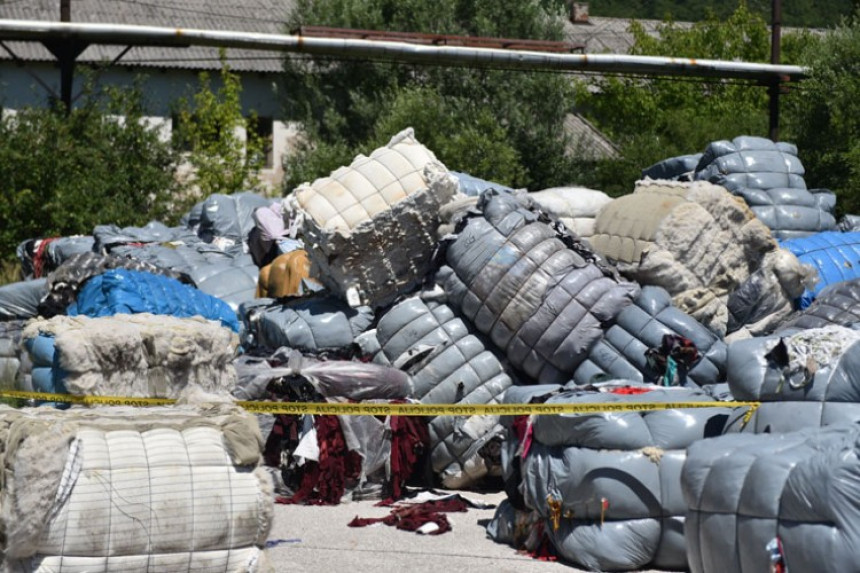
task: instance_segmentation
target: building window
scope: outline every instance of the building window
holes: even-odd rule
[[[262,152],[264,156],[263,167],[269,169],[274,167],[274,158],[273,117],[258,117],[254,120],[252,119],[248,121],[252,127],[256,136],[261,140],[263,148]]]

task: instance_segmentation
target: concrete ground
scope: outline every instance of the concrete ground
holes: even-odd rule
[[[383,517],[389,514],[390,508],[374,507],[375,501],[361,501],[332,506],[310,506],[276,505],[274,525],[269,540],[286,540],[266,551],[276,572],[385,573],[396,571],[415,573],[491,572],[496,573],[572,573],[580,570],[569,565],[556,562],[542,562],[517,553],[512,547],[494,542],[486,536],[485,525],[493,517],[495,509],[469,509],[466,513],[447,513],[453,530],[440,535],[421,535],[381,524],[360,528],[346,526],[355,517]],[[477,493],[462,492],[465,497],[498,505],[506,497],[504,492]]]

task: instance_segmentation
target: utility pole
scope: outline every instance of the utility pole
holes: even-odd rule
[[[777,77],[772,80],[769,89],[769,136],[771,140],[778,141],[779,137],[779,99],[781,87],[781,78]],[[772,0],[771,64],[777,65],[780,61],[781,15],[781,0]]]

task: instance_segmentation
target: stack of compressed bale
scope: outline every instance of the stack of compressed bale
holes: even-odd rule
[[[19,244],[16,254],[21,264],[23,276],[28,279],[45,277],[48,273],[58,268],[61,264],[74,255],[92,251],[95,245],[94,236],[70,236],[53,238],[30,239]]]
[[[779,248],[769,229],[756,219],[747,206],[722,188],[703,181],[685,182],[644,180],[638,182],[634,193],[616,199],[601,210],[595,222],[595,234],[588,240],[598,253],[616,262],[622,274],[645,285],[661,286],[671,294],[675,305],[701,322],[721,337],[728,331],[729,314],[727,306],[730,295],[762,267],[766,255]],[[808,274],[799,262],[793,261],[789,271],[778,275],[775,280],[760,281],[765,288],[757,293],[759,297],[775,301],[769,305],[780,309],[780,318],[791,311],[789,294],[798,291],[798,285]]]
[[[643,170],[642,175],[642,179],[667,180],[688,181],[693,179],[697,167],[701,159],[703,154],[699,153],[672,157],[659,162]]]
[[[618,382],[602,386],[602,391],[570,390],[552,386],[512,387],[506,394],[505,401],[513,403],[579,404],[606,403],[628,404],[634,409],[623,412],[549,415],[505,420],[511,431],[503,458],[509,479],[512,475],[515,487],[508,487],[509,503],[521,512],[537,514],[530,519],[522,519],[547,537],[557,555],[574,565],[591,570],[637,570],[647,566],[677,570],[686,568],[686,548],[684,538],[685,504],[680,491],[681,470],[686,457],[686,448],[700,439],[719,435],[731,409],[717,407],[718,403],[700,391],[684,388],[663,388],[647,385],[624,386]],[[635,411],[636,402],[713,402],[716,407]],[[495,520],[510,520],[514,511],[502,506]],[[513,528],[496,522],[489,531],[504,534]],[[509,537],[496,540],[510,542]]]
[[[611,203],[613,199],[601,191],[579,187],[557,187],[529,193],[528,197],[538,205],[540,209],[559,220],[573,233],[582,238],[587,238],[594,234],[595,219],[602,208]]]
[[[460,214],[459,231],[447,246],[446,257],[447,267],[441,268],[436,278],[448,295],[448,302],[505,354],[511,365],[540,383],[560,383],[568,381],[577,367],[586,359],[591,346],[602,337],[604,325],[609,324],[639,293],[638,285],[619,278],[611,267],[579,240],[544,220],[540,213],[527,209],[516,195],[487,192],[482,196],[476,209]]]
[[[198,386],[209,392],[228,393],[235,387],[236,378],[233,363],[238,345],[238,335],[215,322],[198,317],[186,318],[143,313],[93,318],[82,316],[60,316],[28,322],[21,337],[33,363],[33,385],[38,391],[93,395],[175,398],[188,386]]]
[[[32,391],[31,375],[32,365],[26,352],[21,346],[21,335],[26,321],[21,320],[0,321],[0,388],[8,390],[19,390]]]
[[[730,432],[781,433],[806,428],[860,420],[860,331],[836,325],[733,342],[729,347],[727,369],[728,380],[732,393],[737,400],[762,402],[750,417],[746,408],[738,408],[727,428]]]
[[[183,218],[181,222],[196,233],[205,243],[217,243],[223,247],[247,242],[248,236],[255,224],[253,214],[257,209],[269,206],[275,201],[250,192],[241,192],[228,195],[220,194],[213,194],[195,205]]]
[[[574,372],[573,379],[577,384],[584,385],[600,378],[614,378],[630,380],[642,383],[663,383],[671,369],[665,367],[671,359],[681,371],[677,383],[703,386],[719,383],[725,380],[726,344],[713,333],[693,318],[673,306],[670,295],[663,288],[645,285],[633,303],[618,314],[613,325],[606,330],[604,337],[591,348],[586,359]],[[649,361],[649,351],[661,351],[666,336],[673,340],[686,339],[692,344],[696,352],[689,365],[682,363],[682,356],[671,356],[671,348],[664,361]]]
[[[860,278],[860,267],[857,263],[860,258],[860,232],[823,232],[806,237],[787,240],[782,243],[782,247],[790,251],[800,260],[816,269],[819,279],[815,286],[805,290],[797,303],[800,309],[806,308],[825,287],[835,283]]]
[[[731,141],[716,141],[709,144],[696,167],[695,180],[706,180],[726,188],[734,194],[743,198],[758,218],[772,230],[774,236],[780,240],[798,237],[835,229],[836,221],[833,213],[836,201],[836,195],[825,189],[808,190],[803,178],[804,169],[797,155],[796,145],[783,142],[775,142],[761,137],[741,136]]]
[[[738,573],[766,571],[849,571],[857,568],[857,549],[860,539],[857,493],[860,482],[860,428],[855,423],[782,434],[725,436],[696,443],[690,447],[682,474],[683,495],[687,505],[686,535],[690,570],[696,573],[715,571]]]
[[[354,305],[377,307],[388,305],[400,294],[419,284],[430,269],[432,254],[437,241],[440,208],[458,195],[458,182],[427,148],[417,141],[411,127],[394,136],[388,144],[367,156],[360,155],[348,166],[339,168],[328,176],[298,187],[284,202],[285,217],[300,221],[300,231],[312,263],[312,274],[334,293]]]
[[[263,550],[273,520],[273,495],[271,479],[259,465],[261,440],[254,418],[232,404],[210,402],[166,408],[137,409],[124,407],[65,410],[0,408],[0,439],[4,480],[0,491],[3,564],[10,571],[222,571],[241,573],[271,570]]]
[[[860,323],[860,278],[832,284],[820,291],[815,300],[806,308],[792,315],[781,324],[777,332],[784,333],[802,329],[819,328],[831,325],[838,325],[848,327]]]
[[[375,362],[402,366],[412,376],[415,398],[425,403],[444,404],[491,404],[499,402],[512,380],[488,343],[479,336],[445,303],[414,296],[397,304],[380,318],[375,335],[380,348],[375,358]],[[438,416],[428,421],[432,469],[445,487],[457,489],[468,487],[497,469],[483,452],[491,441],[500,441],[503,430],[498,421],[498,415],[470,416]]]
[[[370,307],[364,306],[353,308],[341,299],[323,294],[279,302],[263,298],[241,305],[239,313],[242,319],[241,342],[244,349],[265,352],[272,352],[282,347],[286,347],[312,353],[347,348],[355,342],[356,337],[368,329],[374,320],[374,313]]]
[[[15,320],[24,320],[38,316],[40,302],[47,292],[47,279],[38,279],[15,282],[0,286],[0,321]]]

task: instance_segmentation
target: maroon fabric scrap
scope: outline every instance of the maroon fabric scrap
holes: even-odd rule
[[[392,416],[389,421],[392,438],[390,461],[390,469],[391,473],[390,482],[387,486],[388,492],[387,501],[391,502],[402,498],[405,491],[405,486],[412,474],[419,459],[429,446],[430,441],[426,421],[423,417],[397,416]]]
[[[351,527],[362,527],[373,524],[380,523],[407,531],[416,531],[424,525],[433,522],[439,527],[429,535],[438,535],[450,531],[451,526],[445,513],[454,512],[466,512],[468,507],[467,502],[458,497],[440,500],[436,500],[415,504],[401,504],[394,507],[388,516],[381,518],[361,518],[357,516],[347,525]]]

